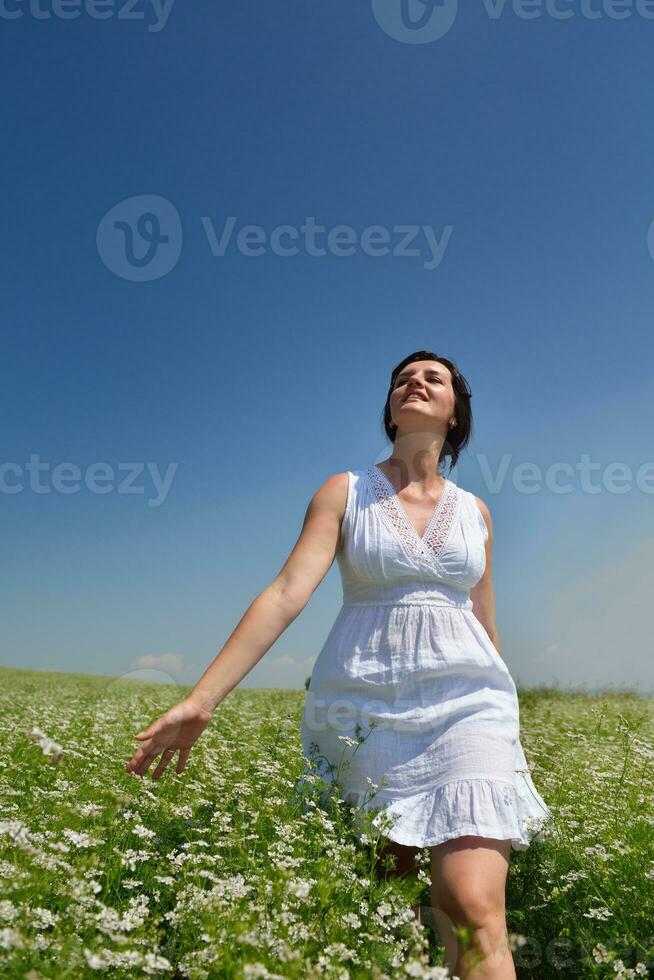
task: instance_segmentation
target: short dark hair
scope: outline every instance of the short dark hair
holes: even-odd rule
[[[430,351],[420,350],[410,354],[393,368],[383,413],[383,422],[385,431],[390,441],[394,442],[398,428],[392,423],[390,409],[390,398],[398,375],[407,364],[422,360],[435,360],[445,365],[450,370],[455,398],[455,409],[456,425],[450,428],[442,447],[438,462],[439,469],[446,457],[450,456],[449,473],[457,463],[461,451],[468,443],[472,434],[473,422],[470,401],[472,394],[469,384],[453,360]]]

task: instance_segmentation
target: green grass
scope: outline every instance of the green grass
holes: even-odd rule
[[[384,880],[374,871],[379,838],[356,843],[348,810],[332,798],[322,807],[294,796],[295,782],[304,768],[298,730],[305,691],[236,689],[224,700],[193,750],[183,776],[175,776],[173,762],[160,781],[124,772],[137,744],[133,736],[188,692],[184,689],[113,678],[0,669],[0,975],[8,980],[97,976],[364,978],[445,976],[443,950],[431,929],[415,923],[412,905],[429,906],[429,848],[417,878]],[[654,968],[654,701],[631,694],[583,695],[540,689],[520,691],[521,737],[535,783],[555,815],[555,829],[524,852],[512,852],[507,889],[507,918],[519,978],[650,976]]]

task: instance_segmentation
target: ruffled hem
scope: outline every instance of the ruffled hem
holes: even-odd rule
[[[382,793],[362,804],[366,794],[350,787],[343,790],[343,801],[352,807],[354,833],[360,840],[366,829],[358,822],[361,812],[378,811],[371,822],[387,838],[399,844],[420,847],[434,846],[457,837],[471,835],[494,839],[511,840],[513,850],[526,850],[532,841],[543,841],[553,819],[553,814],[536,789],[528,770],[516,770],[514,782],[487,777],[477,777],[450,781],[432,790],[399,798]]]

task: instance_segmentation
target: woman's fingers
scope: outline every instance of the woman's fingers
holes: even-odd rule
[[[144,754],[141,750],[137,750],[126,766],[126,770],[129,772],[135,771],[140,762],[144,758]]]
[[[127,766],[127,771],[142,776],[147,772],[155,759],[163,751],[162,757],[152,774],[154,779],[158,779],[179,749],[179,755],[176,770],[180,775],[185,769],[190,750],[210,721],[212,714],[199,708],[195,703],[185,699],[144,730],[133,737],[139,741],[139,745]]]
[[[157,733],[158,729],[158,723],[154,723],[147,728],[133,737],[142,740],[151,738]]]
[[[175,753],[176,749],[165,749],[159,763],[152,774],[152,778],[156,780],[160,778],[166,767]]]
[[[133,770],[138,775],[144,775],[148,770],[153,762],[159,754],[160,749],[144,753],[137,762]]]
[[[157,757],[161,752],[161,745],[157,748],[150,748],[150,750],[139,749],[127,766],[127,770],[141,776],[146,774]],[[177,748],[165,748],[162,754],[160,761],[152,773],[152,778],[158,780],[176,753]],[[186,762],[190,753],[190,749],[180,750],[176,770],[179,775],[186,767]]]
[[[148,744],[143,743],[136,751],[127,768],[139,775],[143,775],[148,769],[154,760],[160,753],[163,747],[161,744],[157,746],[152,739],[148,739]]]

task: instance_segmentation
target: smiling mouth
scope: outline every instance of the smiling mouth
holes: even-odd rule
[[[426,400],[423,396],[413,393],[405,398],[405,402],[412,399],[421,400]]]

